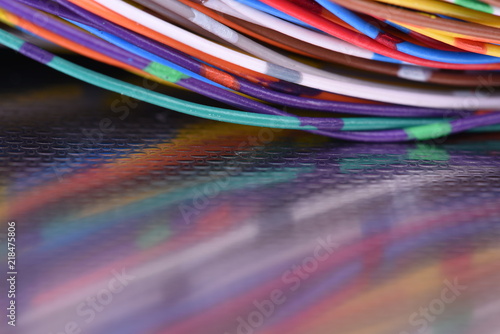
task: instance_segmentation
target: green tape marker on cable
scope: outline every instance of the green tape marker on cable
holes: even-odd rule
[[[419,126],[412,127],[405,129],[405,131],[410,139],[414,139],[421,140],[425,140],[437,138],[442,137],[448,135],[452,132],[452,125],[448,122],[440,122],[442,123],[437,123]]]
[[[90,70],[55,56],[47,65],[48,66],[73,77],[96,86],[172,110],[199,117],[232,123],[264,127],[269,127],[287,129],[298,129],[315,130],[316,127],[309,125],[301,125],[301,121],[296,117],[270,115],[247,112],[201,105],[165,95],[112,78]],[[0,43],[6,44],[1,38],[3,34],[10,36],[10,34],[0,29]]]
[[[184,78],[188,78],[190,77],[186,75],[181,72],[161,64],[156,62],[152,62],[143,70],[162,79],[166,80],[170,82],[175,83]]]
[[[493,14],[494,10],[493,10],[492,6],[482,2],[467,0],[455,0],[455,4],[468,8],[479,11],[488,13]]]

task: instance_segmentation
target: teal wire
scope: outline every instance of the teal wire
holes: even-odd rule
[[[231,123],[261,127],[306,130],[318,130],[313,125],[302,125],[298,117],[267,115],[215,107],[206,106],[182,100],[162,94],[112,78],[85,68],[65,60],[52,54],[53,59],[45,65],[68,75],[99,87],[162,107],[197,117]],[[428,124],[437,120],[433,119],[383,118],[342,118],[345,123],[344,131],[377,130],[399,127],[407,127]],[[26,42],[4,30],[0,28],[0,43],[18,52]],[[485,131],[494,130],[486,126]],[[478,133],[481,128],[473,130]]]

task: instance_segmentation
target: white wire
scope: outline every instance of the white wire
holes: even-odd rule
[[[227,5],[217,0],[209,0],[202,2],[202,5],[208,8],[212,9],[216,11],[221,12],[226,14],[254,24],[261,25],[263,25],[261,23],[235,10],[234,10]]]
[[[238,13],[244,20],[261,25],[289,36],[326,49],[341,53],[366,59],[373,59],[373,52],[351,44],[337,38],[307,29],[255,9],[246,5],[233,1],[209,0],[202,5],[211,8],[215,8],[229,15],[234,12]]]
[[[254,57],[248,56],[215,43],[205,39],[147,13],[121,0],[92,0],[95,2],[146,27],[189,46],[200,50],[208,54],[232,63],[245,63],[245,67],[260,73],[265,73],[267,66],[266,62]]]
[[[496,109],[500,104],[500,96],[492,94],[488,96],[482,96],[471,91],[440,91],[421,89],[414,89],[363,81],[337,75],[338,81],[320,76],[307,73],[300,73],[300,79],[295,82],[309,87],[340,94],[378,101],[415,106],[437,108],[470,109]],[[276,69],[283,66],[268,63],[259,59],[243,54],[207,40],[144,12],[139,9],[120,0],[92,0],[105,7],[159,33],[211,55],[262,74],[269,74],[272,66]],[[286,80],[290,73],[283,75],[272,70],[273,76]],[[293,71],[289,69],[283,68],[284,70]]]
[[[279,64],[284,67],[294,70],[303,74],[309,74],[318,76],[328,78],[336,83],[339,81],[346,82],[350,82],[354,84],[367,85],[369,81],[362,80],[362,81],[347,77],[341,76],[331,72],[316,68],[292,59],[268,48],[229,28],[221,23],[194,9],[176,0],[151,0],[161,5],[177,14],[182,16],[203,28],[230,42],[235,46],[257,57],[265,60],[270,63]],[[420,68],[411,69],[411,74],[416,77]]]

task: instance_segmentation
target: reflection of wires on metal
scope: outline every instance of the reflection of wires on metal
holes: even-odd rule
[[[136,244],[133,238],[153,232],[158,233],[157,226],[144,219],[145,212],[152,216],[158,210],[175,220],[175,210],[164,211],[166,207],[197,192],[168,188],[168,195],[147,193],[150,198],[137,197],[134,201],[124,201],[121,215],[89,210],[82,220],[81,211],[69,225],[66,220],[45,227],[45,235],[58,250],[66,249],[81,253],[83,248],[71,247],[79,238],[71,238],[69,242],[60,242],[75,234],[88,238],[99,227],[101,236],[113,233],[126,238],[134,252],[120,252],[116,262],[136,272],[149,273],[142,279],[152,279],[142,286],[149,291],[158,291],[158,287],[181,271],[189,272],[191,287],[185,299],[151,299],[142,305],[141,321],[135,324],[144,332],[152,328],[172,332],[178,325],[189,329],[200,328],[199,321],[205,324],[224,324],[236,317],[255,300],[261,300],[275,289],[288,293],[298,279],[301,286],[287,303],[280,306],[267,325],[267,333],[305,332],[304,328],[317,328],[316,333],[323,333],[322,327],[334,328],[337,323],[348,324],[356,329],[365,329],[368,324],[357,321],[358,317],[351,316],[367,305],[374,311],[367,314],[371,323],[386,325],[398,332],[404,324],[393,320],[405,320],[413,310],[403,300],[433,297],[444,280],[459,276],[462,284],[477,284],[481,292],[476,294],[478,308],[489,303],[479,298],[494,286],[498,275],[498,267],[493,265],[499,259],[499,252],[483,244],[473,249],[462,246],[491,232],[500,209],[497,199],[487,203],[478,203],[473,210],[455,196],[448,198],[448,211],[440,205],[431,205],[426,212],[408,214],[402,207],[397,215],[380,208],[360,206],[358,219],[345,220],[342,224],[313,224],[311,217],[323,213],[337,213],[350,204],[376,199],[386,194],[387,186],[406,184],[404,192],[455,177],[469,177],[461,171],[442,170],[436,165],[430,178],[416,178],[413,174],[398,175],[392,179],[381,179],[369,185],[354,182],[340,191],[336,188],[302,197],[278,208],[291,213],[279,221],[274,214],[259,216],[260,224],[225,214],[227,207],[224,202],[201,210],[200,217],[186,228],[178,228],[172,223],[159,239],[143,238],[151,243]],[[303,177],[301,167],[275,173],[272,178],[259,171],[229,178],[229,184],[236,186],[253,185],[247,196],[238,192],[232,196],[231,206],[235,212],[247,208],[234,203],[247,203],[256,193],[263,203],[272,202],[271,198],[283,198],[293,179],[293,189],[304,189],[307,183],[320,186],[332,169],[318,170]],[[392,148],[357,145],[346,147],[343,155],[346,160],[359,159],[369,166],[375,161],[394,164],[398,161],[404,166],[414,153],[408,152],[408,158],[395,161],[403,149],[400,145]],[[50,304],[70,288],[93,286],[101,281],[103,270],[92,268],[88,280],[68,279],[31,297],[36,305]],[[262,189],[277,175],[284,186],[277,191],[267,192]],[[294,225],[303,224],[308,227],[297,231],[294,237],[283,237],[283,233]],[[288,271],[293,265],[309,269],[307,279]],[[389,304],[399,309],[383,317],[375,311]],[[470,323],[480,323],[488,313],[474,312],[474,317],[467,318]],[[465,162],[474,162],[478,157],[465,154],[452,157]],[[242,137],[234,131],[229,141],[236,148]],[[492,157],[482,161],[484,166],[498,166]],[[179,136],[179,145],[193,146],[185,137]],[[341,152],[337,146],[333,152],[318,152],[316,157]],[[220,250],[237,244],[244,251]],[[314,265],[320,259],[314,251],[321,246],[321,266]],[[47,252],[42,243],[30,252]],[[455,252],[458,239],[465,252]],[[114,169],[104,167],[99,171],[88,171],[99,174]],[[116,330],[124,330],[129,324],[118,323]],[[199,179],[195,187],[203,187],[206,178]],[[83,180],[87,179],[78,173],[73,177]],[[473,192],[466,192],[465,198],[474,197]],[[256,187],[255,180],[267,181]],[[392,222],[383,230],[382,222]],[[68,187],[68,182],[54,187]],[[126,313],[131,310],[124,307],[120,311]],[[129,228],[115,229],[118,224]],[[93,245],[82,251],[89,253]],[[268,163],[276,162],[275,158],[269,158]],[[147,269],[155,267],[154,275]],[[230,186],[224,190],[238,190]],[[230,273],[221,279],[221,273]],[[131,158],[128,163],[138,164]],[[428,156],[424,148],[421,154]]]
[[[353,65],[359,69],[379,65],[385,69],[378,72],[416,81],[438,82],[448,75],[464,82],[474,82],[471,74],[458,71],[465,69],[488,70],[500,68],[496,57],[462,51],[451,51],[440,42],[429,42],[431,34],[450,37],[450,33],[414,27],[420,34],[410,33],[405,23],[398,22],[386,32],[369,23],[376,19],[358,16],[341,6],[320,0],[326,8],[307,0],[294,1],[266,0],[267,7],[255,6],[273,12],[280,10],[287,14],[280,19],[232,0],[209,0],[203,8],[188,1],[137,1],[148,8],[149,12],[119,0],[88,0],[76,1],[56,0],[57,6],[32,0],[0,1],[1,19],[69,50],[157,81],[186,88],[244,111],[210,107],[179,100],[122,82],[74,65],[3,32],[4,39],[2,43],[58,70],[95,85],[177,111],[201,117],[228,122],[258,126],[306,130],[336,138],[365,141],[402,141],[416,139],[430,139],[450,134],[500,123],[500,113],[477,113],[469,109],[496,109],[500,103],[500,94],[479,95],[469,91],[452,89],[447,90],[413,87],[391,82],[382,83],[372,79],[356,78],[321,69],[322,65],[318,60],[298,60],[247,38],[238,30],[247,22],[249,31],[260,27],[288,36],[290,49],[302,49],[302,56],[308,55],[303,43],[313,43],[317,49],[353,57]],[[266,102],[313,111],[338,112],[381,117],[310,117],[294,115],[262,102]],[[483,85],[500,84],[496,73],[485,72],[489,79]],[[225,23],[236,21],[230,27],[216,20],[222,17],[217,13],[224,13]],[[67,22],[45,15],[38,10],[59,16]],[[466,42],[461,49],[471,49],[471,44]],[[334,35],[328,37],[317,29]],[[402,60],[413,64],[400,64]],[[305,23],[296,25],[298,19]],[[173,25],[172,20],[183,26]],[[247,5],[255,2],[246,0]]]

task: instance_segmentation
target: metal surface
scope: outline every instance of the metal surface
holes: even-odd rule
[[[301,133],[230,125],[185,117],[79,84],[28,61],[20,61],[20,67],[7,72],[0,100],[0,155],[1,233],[7,233],[7,221],[17,222],[17,327],[0,324],[10,333],[119,333],[294,334],[333,333],[454,333],[498,333],[500,309],[500,137],[493,135],[469,135],[432,142],[394,145],[347,143]],[[0,300],[5,311],[7,287],[2,287]],[[7,248],[3,237],[2,252]]]

